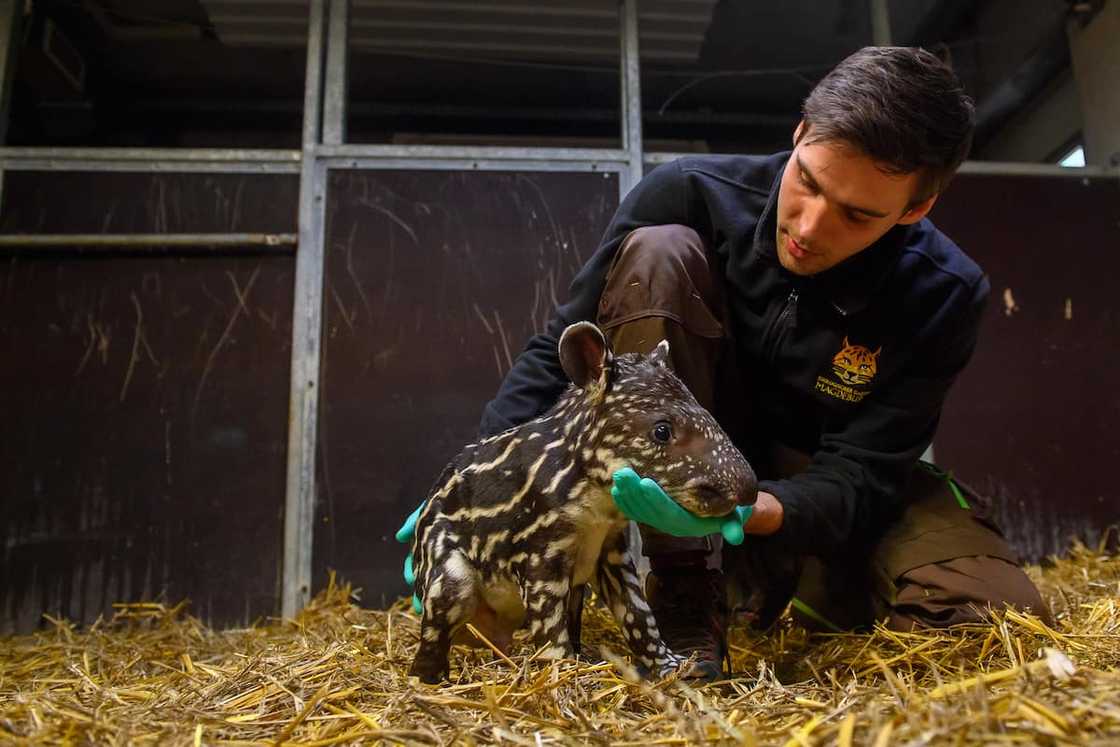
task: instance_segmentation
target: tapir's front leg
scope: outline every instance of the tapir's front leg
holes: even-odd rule
[[[538,648],[545,647],[540,657],[548,659],[574,658],[575,654],[569,634],[568,604],[571,587],[571,562],[562,554],[548,558],[536,553],[522,576],[522,594],[526,612],[525,622],[532,644]]]
[[[662,640],[654,617],[640,585],[634,561],[628,547],[625,531],[619,531],[615,538],[605,543],[600,560],[598,577],[600,594],[620,626],[636,660],[648,670],[663,677],[675,672],[686,659],[673,653]]]

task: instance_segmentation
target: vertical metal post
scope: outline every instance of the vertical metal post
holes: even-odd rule
[[[620,104],[622,149],[628,153],[628,167],[619,173],[620,203],[643,176],[642,106],[640,88],[639,34],[637,0],[619,0],[620,50]],[[630,521],[628,528],[628,537],[637,559],[640,577],[643,584],[649,571],[649,561],[642,551],[641,535],[636,522]]]
[[[9,109],[12,83],[15,74],[16,58],[19,48],[19,38],[22,0],[0,0],[0,147],[5,146],[9,119]],[[3,205],[4,170],[0,168],[0,209]]]
[[[620,179],[620,200],[641,179],[643,147],[642,138],[642,106],[640,89],[639,33],[637,0],[620,0],[619,8],[620,30],[621,111],[622,147],[629,155],[629,172],[626,178]]]
[[[350,4],[349,0],[330,0],[330,6],[326,53],[325,92],[323,123],[323,142],[328,145],[342,145],[346,139],[346,128],[348,85],[348,32]]]
[[[871,0],[870,6],[872,33],[872,41],[875,46],[890,46],[892,42],[892,35],[890,23],[888,0]]]
[[[310,0],[303,125],[301,173],[293,321],[282,587],[282,614],[289,618],[305,606],[310,596],[312,568],[312,546],[315,492],[316,434],[318,402],[324,265],[324,199],[326,171],[317,158],[316,150],[319,145],[324,41],[324,11],[326,0]]]
[[[9,108],[12,84],[19,45],[19,34],[22,0],[0,0],[0,146],[5,145],[9,118]]]

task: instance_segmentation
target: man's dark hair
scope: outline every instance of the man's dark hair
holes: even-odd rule
[[[806,142],[843,142],[857,148],[891,174],[923,172],[918,191],[911,201],[914,205],[943,190],[970,150],[976,109],[952,69],[929,50],[907,47],[865,47],[843,60],[817,84],[801,106],[805,125],[800,138]]]

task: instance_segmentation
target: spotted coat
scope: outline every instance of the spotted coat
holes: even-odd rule
[[[627,523],[609,496],[613,473],[626,465],[656,480],[675,501],[699,516],[725,515],[739,503],[753,503],[757,484],[750,466],[708,412],[699,405],[670,367],[668,343],[663,342],[649,355],[612,355],[599,328],[583,321],[566,329],[559,343],[561,363],[573,383],[549,411],[537,419],[467,446],[443,471],[418,518],[413,544],[416,590],[423,603],[420,642],[410,673],[429,683],[447,675],[449,649],[458,631],[473,620],[500,649],[508,647],[513,631],[523,626],[543,658],[571,657],[575,651],[568,623],[569,605],[581,603],[583,585],[593,584],[621,627],[637,663],[664,676],[683,662],[664,644],[638,579],[625,528]]]

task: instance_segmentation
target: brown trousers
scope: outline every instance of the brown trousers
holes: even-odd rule
[[[769,537],[749,537],[740,547],[721,546],[720,537],[675,538],[642,526],[643,545],[653,571],[721,565],[730,582],[732,598],[763,627],[769,625],[794,596],[794,613],[813,628],[859,628],[884,618],[891,628],[938,627],[983,619],[986,609],[1008,606],[1033,612],[1049,622],[1050,613],[1004,539],[979,510],[977,496],[971,496],[970,509],[963,509],[945,479],[917,467],[908,486],[906,513],[865,553],[848,553],[842,558],[792,558]],[[758,443],[758,434],[749,434],[749,404],[741,394],[748,389],[734,358],[723,295],[723,285],[698,234],[686,226],[666,225],[639,228],[626,237],[608,275],[596,318],[616,352],[649,352],[662,338],[669,341],[674,368],[702,405],[709,409],[737,444]],[[804,470],[810,457],[775,443],[762,447],[766,454],[751,460],[761,479],[780,479]]]

